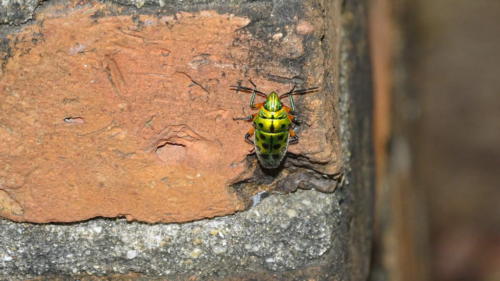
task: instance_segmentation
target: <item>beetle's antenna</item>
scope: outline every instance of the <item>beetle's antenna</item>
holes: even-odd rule
[[[291,95],[300,95],[309,93],[317,91],[319,88],[320,87],[305,88],[307,89],[294,90],[295,88],[295,84],[294,87],[288,92],[280,96],[280,99],[283,98],[287,97]]]
[[[256,94],[265,98],[268,96],[264,93],[260,91],[246,87],[242,86],[230,86],[231,91],[232,90],[245,92],[250,93],[251,93],[255,92]]]
[[[256,89],[257,87],[255,83],[250,79],[248,79],[249,81],[253,86],[256,91]]]
[[[257,86],[253,82],[250,78],[249,81],[254,87],[253,89],[248,87],[240,86],[242,85],[234,86],[230,86],[231,91],[232,90],[245,92],[252,93],[256,92],[255,93],[260,96],[266,98],[267,96],[266,94],[256,89]]]
[[[292,95],[300,95],[309,93],[318,91],[319,89],[319,87],[311,87],[313,88],[309,88],[298,90],[296,90],[289,94]]]
[[[287,97],[288,96],[293,92],[296,87],[296,84],[294,84],[294,85],[290,91],[284,94],[279,97],[280,99],[283,98]]]

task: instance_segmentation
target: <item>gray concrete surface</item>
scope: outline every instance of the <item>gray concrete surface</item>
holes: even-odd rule
[[[297,269],[305,264],[319,259],[332,249],[337,260],[342,258],[342,234],[345,229],[341,227],[342,216],[340,195],[334,194],[326,194],[314,191],[299,191],[293,194],[270,196],[249,211],[230,216],[184,224],[149,225],[141,223],[130,223],[124,220],[97,219],[86,222],[64,225],[40,225],[15,223],[4,220],[0,221],[0,278],[10,277],[10,280],[24,280],[24,278],[47,275],[75,275],[84,274],[97,275],[136,272],[154,276],[164,276],[184,274],[195,274],[201,278],[218,276],[222,278],[234,274],[255,270],[285,271]]]

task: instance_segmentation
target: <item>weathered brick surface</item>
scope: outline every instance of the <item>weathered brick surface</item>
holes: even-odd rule
[[[251,77],[263,91],[287,91],[293,81],[322,85],[322,59],[311,60],[310,69],[319,71],[309,78],[298,77],[300,69],[288,66],[283,59],[294,63],[303,62],[320,46],[305,41],[315,33],[315,22],[293,19],[287,24],[276,24],[276,30],[258,30],[271,38],[260,38],[251,27],[249,16],[211,10],[154,14],[95,2],[45,5],[37,15],[35,22],[7,35],[4,49],[8,51],[4,59],[0,87],[2,101],[0,113],[0,160],[4,165],[0,169],[0,215],[16,221],[47,222],[71,222],[96,217],[124,216],[128,219],[150,222],[185,221],[234,213],[248,205],[248,197],[257,191],[273,188],[271,182],[279,182],[289,190],[294,190],[309,178],[305,172],[286,179],[290,171],[282,172],[278,180],[262,181],[255,158],[246,158],[252,148],[242,140],[249,124],[232,121],[233,117],[249,114],[248,105],[249,95],[230,91],[229,86],[246,77]],[[331,190],[332,180],[322,180],[323,175],[330,177],[341,171],[336,149],[335,117],[327,87],[322,92],[306,98],[300,108],[309,115],[301,131],[301,144],[290,148],[292,153],[305,157],[294,162],[316,170],[320,189]],[[242,182],[253,182],[252,188],[236,190],[229,185]]]

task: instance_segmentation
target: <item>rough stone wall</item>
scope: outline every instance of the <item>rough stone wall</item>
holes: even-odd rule
[[[249,210],[234,215],[179,224],[149,224],[100,218],[72,224],[33,224],[0,220],[0,278],[11,280],[70,278],[93,280],[102,276],[111,279],[184,280],[363,280],[368,275],[372,186],[371,137],[371,94],[364,25],[364,3],[355,1],[290,1],[286,3],[269,1],[212,2],[188,1],[182,4],[166,1],[70,2],[47,1],[37,8],[37,18],[27,26],[15,25],[26,21],[5,17],[2,21],[13,25],[1,26],[3,66],[0,80],[3,111],[13,113],[2,117],[2,142],[10,145],[2,151],[4,168],[2,174],[2,215],[12,220],[38,222],[69,222],[101,216],[153,222],[181,222],[233,213],[256,203],[270,190],[289,191],[304,189],[290,194],[273,194]],[[300,145],[290,148],[291,154],[278,174],[262,172],[242,139],[248,125],[231,121],[232,117],[248,114],[248,96],[226,93],[228,86],[250,76],[263,91],[286,91],[294,83],[303,86],[319,85],[323,89],[316,94],[298,98],[298,109],[305,124],[299,127]],[[30,18],[38,3],[22,3],[23,18]],[[91,159],[82,166],[75,165],[72,159]],[[23,136],[25,140],[13,154],[11,149]],[[190,41],[193,47],[167,43]],[[206,151],[220,158],[216,162]],[[84,38],[98,38],[89,43]],[[167,26],[168,32],[157,26]],[[50,131],[49,136],[38,133]]]

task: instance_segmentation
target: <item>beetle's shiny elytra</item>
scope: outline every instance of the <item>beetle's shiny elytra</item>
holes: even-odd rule
[[[256,85],[250,80],[254,88],[250,88],[242,86],[232,86],[231,89],[238,91],[253,93],[250,100],[250,108],[259,110],[258,112],[249,116],[240,118],[232,118],[235,120],[244,120],[253,122],[253,127],[249,130],[245,136],[246,141],[254,145],[256,154],[259,161],[264,168],[273,169],[279,166],[285,155],[289,144],[294,144],[298,143],[298,138],[295,133],[294,128],[296,121],[294,116],[295,106],[293,96],[309,93],[316,91],[319,87],[307,88],[308,89],[295,90],[295,86],[288,92],[280,96],[275,92],[266,95],[266,94],[256,89]],[[256,95],[266,98],[266,102],[254,104]],[[280,100],[288,96],[290,100],[290,107],[284,105]]]

